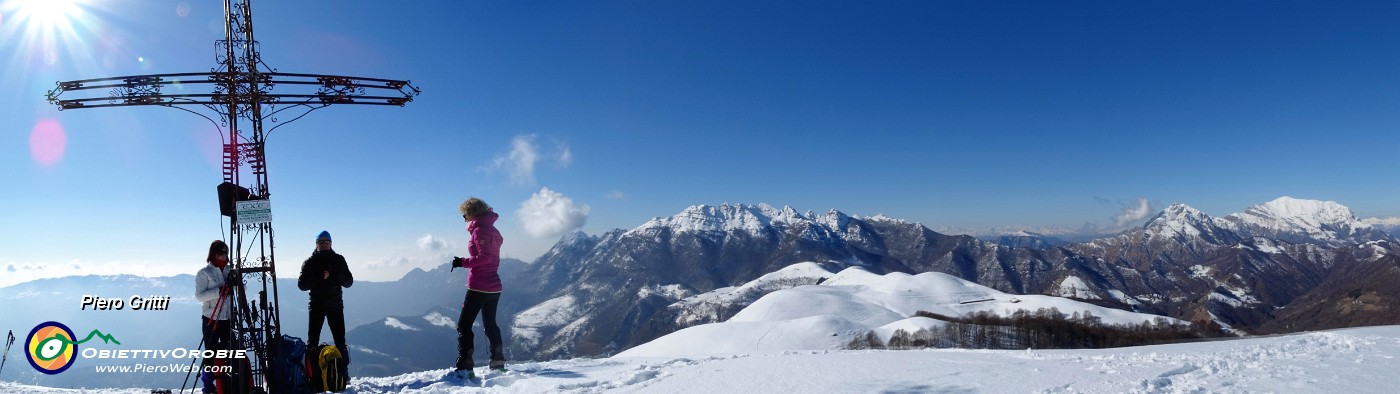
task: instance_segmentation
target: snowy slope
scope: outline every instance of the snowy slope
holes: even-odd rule
[[[949,316],[960,316],[982,311],[1008,317],[1020,309],[1033,312],[1041,308],[1055,308],[1067,315],[1087,312],[1099,317],[1107,324],[1134,324],[1157,319],[1176,320],[1158,316],[1105,308],[1063,298],[1038,295],[1011,295],[945,274],[932,272],[915,275],[896,273],[877,275],[855,266],[841,271],[819,285],[802,286],[770,293],[742,310],[727,321],[690,327],[624,351],[618,356],[662,356],[728,354],[737,352],[840,349],[854,338],[872,330],[908,319],[921,310]],[[930,324],[912,321],[903,323],[911,325]]]
[[[503,374],[487,374],[479,384],[468,385],[443,379],[448,370],[433,370],[383,378],[353,379],[346,393],[616,393],[713,393],[717,392],[772,393],[809,392],[836,393],[903,392],[997,393],[1384,393],[1400,384],[1400,326],[1383,326],[1250,339],[1095,350],[1035,350],[1027,351],[938,349],[905,351],[885,350],[783,352],[756,352],[692,358],[686,357],[575,359],[513,365],[514,371]],[[132,394],[150,392],[136,389],[102,390],[55,389],[0,382],[0,392],[54,394],[83,393]]]
[[[738,286],[724,287],[700,294],[684,298],[667,307],[677,311],[676,323],[686,325],[720,321],[723,309],[745,307],[765,295],[774,291],[806,284],[815,284],[834,275],[832,272],[813,262],[804,262],[791,265]]]

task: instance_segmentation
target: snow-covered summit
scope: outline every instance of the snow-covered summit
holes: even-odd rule
[[[1199,238],[1218,244],[1227,244],[1252,237],[1259,237],[1281,240],[1292,243],[1357,244],[1378,240],[1393,240],[1387,233],[1357,218],[1350,209],[1336,202],[1300,199],[1285,196],[1268,202],[1248,207],[1244,213],[1231,214],[1221,218],[1214,217],[1184,204],[1173,204],[1144,224],[1142,228],[1151,239],[1172,239],[1183,240]]]
[[[675,215],[665,218],[654,218],[633,230],[634,231],[663,228],[669,228],[677,232],[727,232],[735,230],[750,232],[759,232],[775,224],[784,224],[797,221],[810,220],[789,207],[777,209],[766,204],[754,205],[735,205],[723,204],[718,206],[706,205],[696,205],[688,207]]]
[[[1148,228],[1158,226],[1170,226],[1179,224],[1195,226],[1201,224],[1207,224],[1214,225],[1215,219],[1201,211],[1182,203],[1177,203],[1169,206],[1145,224],[1143,228]]]
[[[1237,231],[1252,235],[1280,239],[1291,242],[1360,244],[1370,241],[1391,239],[1388,235],[1371,225],[1357,218],[1348,207],[1332,201],[1307,200],[1285,196],[1268,202],[1249,207],[1245,212],[1228,215],[1223,219],[1233,225]]]
[[[741,232],[756,234],[764,232],[772,228],[818,225],[830,229],[839,229],[853,218],[835,209],[823,214],[801,213],[788,206],[777,208],[764,203],[756,205],[739,204],[705,205],[690,206],[673,216],[664,218],[655,218],[628,232],[633,233],[668,228],[677,233],[700,232],[713,232],[718,233]]]
[[[1300,199],[1284,196],[1277,199],[1249,207],[1244,214],[1236,214],[1230,216],[1251,216],[1261,218],[1269,218],[1279,220],[1286,220],[1293,219],[1306,222],[1332,223],[1358,221],[1349,208],[1333,201],[1325,201]]]
[[[1188,205],[1177,203],[1169,206],[1153,218],[1143,225],[1143,229],[1151,239],[1170,239],[1185,240],[1199,238],[1204,239],[1213,243],[1234,242],[1238,237],[1228,231],[1228,224]]]
[[[884,214],[877,214],[873,216],[860,217],[860,219],[870,222],[887,222],[897,224],[912,224],[909,221],[902,219],[891,217]]]

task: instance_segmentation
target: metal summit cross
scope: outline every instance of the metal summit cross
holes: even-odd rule
[[[222,163],[223,181],[219,186],[220,213],[229,217],[229,233],[225,242],[230,245],[230,257],[244,285],[237,288],[230,310],[232,348],[249,350],[248,377],[237,379],[237,386],[251,383],[253,387],[235,387],[236,392],[273,391],[276,371],[272,366],[281,338],[272,229],[267,202],[270,195],[263,141],[269,132],[296,120],[314,110],[334,105],[349,104],[404,106],[421,92],[408,81],[331,75],[281,73],[263,63],[254,37],[250,0],[224,0],[226,39],[216,41],[217,68],[210,72],[141,75],[60,82],[45,97],[61,110],[129,106],[164,106],[191,112],[213,122],[225,140]],[[250,304],[246,292],[248,286],[260,286],[255,304]],[[297,115],[286,122],[278,122],[277,116],[288,110],[295,110],[284,116]],[[184,87],[172,95],[161,91],[167,86]],[[186,93],[199,86],[210,86],[204,93]],[[280,124],[265,130],[264,119]],[[81,93],[90,97],[70,98]],[[212,113],[218,121],[201,112]]]

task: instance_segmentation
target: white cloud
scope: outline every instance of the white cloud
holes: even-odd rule
[[[625,194],[619,191],[613,191],[604,195],[605,198],[612,200],[622,200],[626,198]]]
[[[1134,205],[1122,204],[1123,210],[1113,218],[1118,226],[1124,226],[1140,222],[1145,219],[1156,211],[1151,204],[1146,198],[1139,197]]]
[[[398,267],[404,266],[409,263],[408,259],[400,256],[401,257],[390,257],[370,262],[367,267],[371,269],[376,269]]]
[[[521,203],[517,214],[526,232],[535,237],[551,237],[556,236],[579,229],[586,223],[590,208],[586,205],[578,205],[570,198],[547,188],[542,188],[539,192],[535,193],[527,200]]]
[[[454,243],[447,238],[431,234],[426,234],[402,243],[398,247],[384,255],[363,260],[364,267],[375,272],[363,275],[366,280],[386,279],[391,280],[396,279],[396,275],[417,268],[429,270],[447,263],[453,252]],[[363,276],[357,273],[357,277]],[[372,275],[383,275],[377,277]]]
[[[449,248],[449,245],[447,241],[431,234],[427,234],[416,241],[417,244],[420,250],[431,252],[438,252]]]
[[[10,267],[14,268],[13,270],[7,269],[11,272],[15,272],[15,270],[36,271],[40,271],[44,270],[48,268],[47,264],[43,263],[26,263],[18,265],[14,264],[10,264]]]
[[[573,158],[570,148],[561,141],[553,141],[557,154],[546,158],[540,154],[541,149],[537,143],[538,135],[534,134],[524,134],[513,137],[509,151],[494,158],[491,164],[487,167],[488,171],[502,170],[506,172],[511,184],[515,185],[530,186],[535,184],[535,170],[538,163],[544,159],[553,160],[559,168],[570,166]]]
[[[572,163],[572,158],[573,158],[571,150],[569,147],[561,142],[555,142],[558,146],[557,164],[560,168],[567,167]]]

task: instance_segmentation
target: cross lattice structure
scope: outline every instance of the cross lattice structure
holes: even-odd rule
[[[272,196],[268,183],[264,144],[267,134],[320,108],[346,104],[404,106],[422,92],[408,81],[335,75],[282,73],[262,62],[253,28],[250,0],[224,0],[226,37],[215,42],[217,67],[209,72],[140,75],[57,82],[57,87],[47,93],[46,99],[61,110],[135,106],[162,106],[188,111],[211,121],[225,139],[222,163],[223,182],[219,187],[221,213],[229,217],[229,231],[224,241],[230,246],[230,260],[242,285],[236,288],[230,310],[231,344],[236,349],[247,349],[254,359],[248,365],[252,379],[238,379],[237,385],[252,381],[253,387],[236,387],[236,392],[272,391],[276,372],[271,364],[281,338],[272,224],[269,218],[242,223],[231,205],[236,201],[265,202]],[[184,87],[171,94],[163,88],[174,86]],[[257,290],[255,302],[250,303],[250,290]],[[276,125],[265,130],[266,121]],[[200,92],[198,86],[210,87]],[[289,117],[285,123],[277,118]]]

